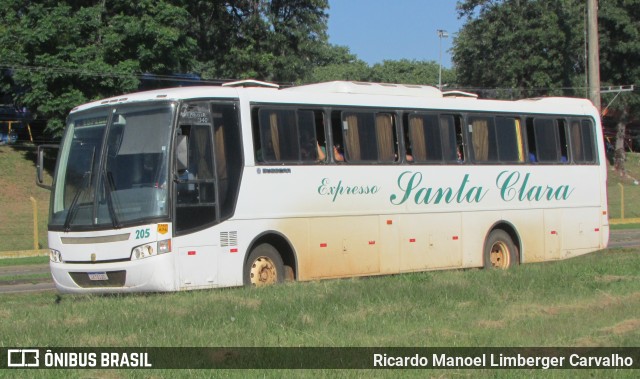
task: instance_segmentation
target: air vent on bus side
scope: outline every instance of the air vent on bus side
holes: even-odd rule
[[[229,232],[221,232],[220,235],[220,246],[222,247],[235,246],[237,245],[237,231],[233,231]]]

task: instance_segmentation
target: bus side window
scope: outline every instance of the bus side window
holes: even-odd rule
[[[331,121],[332,141],[330,150],[328,143],[326,146],[331,152],[331,158],[336,162],[344,162],[344,150],[343,148],[344,144],[344,140],[342,130],[341,111],[332,111]]]
[[[389,113],[361,112],[345,112],[342,116],[342,133],[344,137],[345,145],[346,160],[354,162],[377,162],[390,163],[397,161],[397,136],[395,130],[395,122],[394,115]]]
[[[580,164],[591,163],[595,163],[595,154],[594,141],[593,124],[588,120],[572,119],[570,125],[571,147],[572,157],[574,162]]]
[[[450,139],[454,134],[452,116],[440,116],[436,114],[411,114],[408,118],[408,122],[405,126],[408,130],[406,137],[410,143],[412,157],[415,162],[442,162],[443,158],[443,138],[445,141],[445,151],[454,152],[455,140]],[[451,118],[449,121],[447,117]]]
[[[562,119],[540,118],[537,117],[532,119],[527,119],[527,132],[530,162],[553,163],[568,163],[569,158],[566,122]]]
[[[494,162],[498,160],[495,124],[493,117],[484,117],[474,116],[469,118],[469,126],[468,131],[471,138],[471,145],[473,149],[474,158],[476,162]]]
[[[440,115],[440,128],[442,139],[442,144],[445,162],[453,163],[454,162],[460,163],[464,162],[465,158],[464,142],[462,126],[462,117],[455,115]]]
[[[498,155],[499,161],[512,163],[517,162],[519,163],[524,162],[524,149],[520,124],[520,119],[512,117],[500,117],[495,117]]]
[[[560,163],[569,163],[569,150],[568,146],[567,125],[566,120],[562,119],[557,119],[556,123],[559,135],[560,151]]]

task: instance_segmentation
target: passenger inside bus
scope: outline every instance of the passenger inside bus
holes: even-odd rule
[[[342,148],[340,144],[334,144],[333,149],[334,160],[337,162],[344,162],[344,156],[342,152]]]

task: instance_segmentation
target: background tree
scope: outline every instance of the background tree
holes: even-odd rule
[[[328,43],[328,38],[326,33],[328,0],[231,0],[229,1],[207,1],[185,2],[194,22],[189,29],[189,35],[196,39],[199,47],[196,59],[198,63],[198,70],[204,78],[251,78],[279,82],[294,82],[307,75],[322,57],[322,51]]]
[[[367,63],[357,58],[357,56],[351,53],[348,47],[327,44],[318,51],[317,64],[307,75],[303,82],[310,83],[332,81],[337,80],[360,81],[368,81],[371,75],[371,70]]]
[[[63,130],[65,116],[73,106],[92,100],[139,89],[141,78],[176,80],[175,74],[197,73],[204,79],[224,79],[251,78],[281,82],[295,82],[305,77],[322,58],[322,50],[326,44],[327,0],[229,0],[225,1],[143,0],[134,1],[114,0],[79,1],[75,0],[42,0],[34,1],[0,0],[0,91],[10,94],[16,105],[28,107],[37,117],[48,120],[48,130],[58,134]],[[180,83],[164,81],[153,86],[172,86]]]
[[[188,70],[192,66],[196,48],[195,41],[183,33],[190,21],[188,12],[165,1],[141,0],[136,2],[122,1],[25,1],[1,0],[0,5],[0,64],[11,73],[11,79],[5,88],[12,92],[16,104],[27,106],[36,117],[48,119],[48,129],[58,135],[62,130],[66,115],[73,106],[95,99],[137,89],[141,73],[169,74],[182,70]]]
[[[466,22],[454,41],[453,56],[460,84],[474,89],[485,97],[518,98],[542,95],[560,95],[586,97],[585,58],[585,2],[581,0],[467,0],[458,2],[459,15],[466,18]],[[599,0],[600,76],[603,85],[627,85],[640,83],[640,6],[640,0]],[[637,93],[620,95],[609,109],[617,116],[616,167],[624,173],[624,126],[632,120],[638,119],[640,101]],[[604,104],[612,100],[613,96],[604,96]]]
[[[575,92],[575,87],[584,87],[583,75],[585,66],[584,55],[584,5],[578,0],[507,0],[501,1],[479,0],[469,0],[458,3],[459,17],[466,17],[466,21],[458,35],[454,38],[453,55],[459,83],[472,88],[486,97],[509,98],[518,98],[545,95],[558,95],[575,96],[584,94]]]
[[[439,63],[432,61],[420,61],[403,59],[398,61],[386,60],[380,64],[375,64],[372,68],[370,79],[375,82],[385,82],[411,84],[417,84],[437,86],[439,79]],[[455,83],[455,70],[443,68],[442,73],[442,80],[443,86],[448,86]]]
[[[598,22],[599,26],[600,44],[601,79],[603,84],[616,85],[628,85],[635,84],[637,88],[640,84],[640,0],[600,0]],[[625,174],[624,163],[626,159],[625,149],[626,125],[634,120],[638,120],[640,113],[640,97],[637,92],[632,93],[622,93],[614,100],[612,95],[606,95],[603,100],[603,107],[609,106],[610,114],[614,114],[616,119],[615,167],[620,174]]]

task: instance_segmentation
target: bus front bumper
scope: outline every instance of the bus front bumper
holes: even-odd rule
[[[107,263],[100,263],[74,264],[50,262],[52,278],[59,292],[64,293],[116,293],[139,292],[161,292],[177,290],[176,286],[174,266],[174,254],[168,253],[139,260]]]

